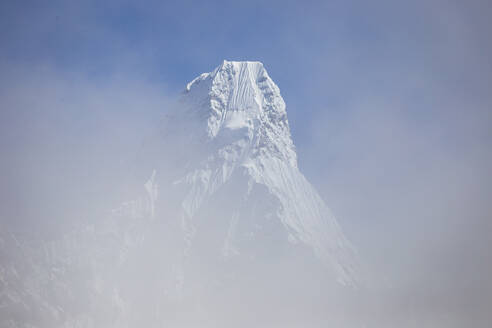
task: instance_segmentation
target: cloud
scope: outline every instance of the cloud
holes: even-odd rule
[[[484,304],[492,304],[489,276],[492,270],[492,259],[489,255],[492,209],[485,195],[490,195],[492,157],[489,150],[492,145],[490,108],[492,99],[485,90],[490,83],[490,66],[482,57],[482,53],[490,53],[490,44],[485,40],[479,27],[483,24],[482,14],[469,8],[462,13],[454,6],[442,7],[433,2],[421,19],[422,28],[412,25],[413,30],[405,31],[407,24],[384,27],[386,43],[369,45],[366,49],[346,48],[348,57],[342,52],[335,55],[337,65],[327,64],[324,57],[315,62],[320,72],[312,84],[320,87],[316,92],[329,97],[333,94],[337,102],[316,103],[306,137],[298,148],[302,166],[321,191],[352,239],[359,247],[374,283],[382,287],[379,291],[381,320],[387,325],[397,322],[402,325],[461,326],[469,322],[485,327],[491,318]],[[365,50],[362,63],[354,62],[353,54]],[[344,76],[340,84],[333,83],[333,76]],[[377,57],[385,53],[392,56]]]
[[[124,195],[125,185],[134,174],[135,157],[144,138],[151,133],[171,102],[164,85],[153,84],[130,72],[93,79],[76,72],[61,71],[48,65],[28,65],[14,62],[3,66],[1,82],[1,150],[3,179],[1,193],[5,201],[2,211],[2,220],[11,225],[31,226],[42,229],[49,225],[48,230],[67,224],[73,224],[72,220],[95,220],[91,216],[103,215],[118,203]]]
[[[492,260],[490,256],[492,225],[489,197],[491,193],[491,80],[490,5],[485,1],[466,2],[420,1],[403,4],[383,0],[369,3],[333,1],[325,4],[268,3],[234,6],[182,4],[108,4],[57,4],[44,8],[5,4],[0,25],[2,46],[0,89],[0,188],[2,224],[48,234],[74,222],[97,220],[122,199],[131,199],[130,187],[134,159],[143,137],[149,133],[184,82],[218,65],[222,59],[262,59],[285,98],[302,169],[323,195],[364,258],[380,301],[372,310],[387,326],[416,324],[447,327],[468,325],[485,326],[490,322]]]

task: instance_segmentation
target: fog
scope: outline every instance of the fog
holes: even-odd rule
[[[22,262],[25,255],[9,246],[12,234],[30,250],[43,242],[60,248],[61,256],[79,258],[82,267],[98,252],[94,239],[106,240],[105,224],[122,203],[146,197],[144,185],[156,167],[161,184],[168,173],[180,168],[175,159],[179,146],[145,153],[144,149],[161,133],[165,114],[180,107],[177,101],[187,82],[219,65],[222,59],[261,59],[284,97],[301,170],[333,211],[345,233],[358,250],[363,282],[357,291],[336,287],[301,251],[290,259],[274,256],[275,245],[267,246],[270,256],[264,265],[235,267],[234,280],[212,261],[201,261],[188,295],[160,297],[166,275],[175,277],[175,249],[183,246],[167,225],[129,224],[135,242],[144,233],[149,241],[128,255],[131,261],[118,273],[109,265],[99,267],[104,283],[98,302],[86,300],[85,277],[66,276],[83,296],[72,308],[111,319],[119,315],[93,309],[113,301],[113,284],[123,284],[136,303],[127,322],[112,323],[117,327],[151,325],[164,321],[171,326],[224,326],[361,327],[487,327],[491,321],[492,293],[492,227],[490,198],[492,181],[491,86],[490,6],[485,2],[419,2],[404,5],[380,1],[370,5],[357,2],[301,5],[289,1],[281,11],[274,2],[261,8],[257,3],[237,5],[244,16],[258,18],[258,25],[250,31],[241,19],[238,30],[233,28],[239,14],[224,4],[194,8],[194,4],[125,4],[120,12],[109,2],[102,10],[93,4],[50,6],[46,8],[4,4],[0,88],[0,175],[2,263]],[[167,206],[175,192],[159,188],[161,217],[172,217],[174,211]],[[64,245],[65,235],[79,234],[89,247]],[[100,257],[102,262],[113,257],[122,240],[111,240],[108,254]],[[224,273],[227,288],[210,287],[212,280]],[[287,24],[295,13],[302,10],[304,17],[298,24]],[[124,18],[133,10],[148,23]],[[97,320],[83,317],[79,323],[91,328]],[[43,317],[44,309],[30,309],[30,317]],[[101,230],[96,237],[84,231],[88,227]],[[19,277],[38,277],[26,265],[26,274]],[[208,213],[202,220],[213,222],[217,215]],[[171,17],[177,12],[190,26]],[[197,31],[204,26],[210,35],[200,36]],[[219,223],[208,226],[212,237]],[[211,18],[222,19],[224,29]],[[148,159],[157,154],[159,164]],[[271,36],[261,32],[268,25]]]
[[[6,213],[1,217],[6,223],[16,225],[36,225],[36,229],[56,230],[58,224],[75,220],[98,220],[92,215],[103,215],[124,200],[126,179],[134,175],[134,164],[140,145],[156,128],[168,101],[165,88],[138,81],[138,77],[111,77],[98,82],[76,74],[64,74],[45,66],[17,66],[3,67],[2,90],[2,159],[3,173],[2,194],[6,203],[1,209]]]

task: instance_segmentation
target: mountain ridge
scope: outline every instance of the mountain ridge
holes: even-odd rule
[[[209,150],[206,156],[197,167],[175,183],[188,185],[190,189],[183,202],[185,226],[193,226],[193,217],[203,203],[210,199],[218,189],[225,185],[236,170],[242,170],[249,178],[245,199],[249,196],[252,184],[259,184],[267,187],[269,193],[279,200],[280,204],[276,214],[287,231],[287,239],[292,243],[300,242],[310,246],[318,257],[336,272],[337,280],[344,285],[356,285],[355,271],[356,264],[354,248],[345,237],[333,215],[313,188],[298,169],[296,152],[291,136],[287,117],[286,106],[278,88],[260,62],[246,62],[225,61],[211,72],[201,74],[187,85],[181,101],[184,111],[195,111],[201,114],[200,119],[208,123],[199,132],[201,144]],[[193,234],[194,228],[190,228],[189,234]]]
[[[309,318],[313,306],[323,305],[326,298],[355,293],[360,282],[356,250],[346,238],[333,215],[320,196],[299,170],[294,144],[291,137],[285,104],[277,87],[260,62],[224,62],[210,73],[202,74],[188,84],[176,107],[167,110],[158,130],[138,158],[145,164],[142,170],[147,178],[137,191],[140,197],[124,202],[103,220],[67,231],[58,240],[25,240],[0,230],[0,325],[8,327],[160,327],[165,323],[174,326],[196,326],[217,327],[213,319],[227,326],[249,326],[250,311],[261,312],[275,304],[282,313],[286,307],[297,313],[299,309],[298,297]],[[209,320],[209,325],[201,325],[204,318]],[[285,318],[284,313],[274,320]],[[246,320],[240,324],[239,316]]]

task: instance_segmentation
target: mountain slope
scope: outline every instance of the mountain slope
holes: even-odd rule
[[[332,214],[318,194],[298,169],[295,149],[291,138],[285,105],[278,88],[269,76],[263,65],[258,62],[224,62],[212,72],[202,74],[187,85],[181,100],[181,105],[165,124],[183,126],[189,140],[187,149],[199,149],[185,165],[189,170],[174,183],[186,190],[182,204],[182,220],[189,247],[197,230],[195,217],[200,215],[200,210],[212,202],[220,190],[234,184],[236,189],[228,194],[239,193],[237,206],[231,210],[222,253],[231,255],[231,248],[237,256],[241,251],[238,246],[250,232],[247,221],[255,220],[261,227],[262,223],[257,216],[273,216],[282,223],[283,238],[290,243],[307,245],[322,262],[333,271],[338,282],[352,286],[356,283],[354,251],[351,245],[346,239]],[[268,211],[254,213],[255,217],[244,212],[243,206],[259,195],[253,191],[263,186],[265,197],[272,197],[272,202]],[[177,125],[175,117],[180,117],[181,121]],[[246,230],[237,229],[242,224]]]
[[[0,229],[0,325],[7,327],[204,327],[247,327],[292,325],[308,327],[307,320],[314,320],[314,327],[325,321],[312,316],[315,308],[319,317],[346,321],[340,306],[345,295],[352,297],[356,289],[343,286],[358,286],[355,250],[345,237],[333,215],[315,190],[298,169],[296,153],[290,133],[285,104],[278,89],[260,62],[224,62],[213,71],[201,75],[188,84],[177,106],[168,110],[158,130],[140,153],[144,175],[149,178],[139,191],[141,195],[113,210],[108,218],[92,225],[75,228],[54,240],[29,240]]]

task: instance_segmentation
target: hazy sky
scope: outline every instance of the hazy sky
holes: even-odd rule
[[[250,1],[54,1],[48,2],[2,1],[0,7],[0,136],[2,222],[13,225],[58,223],[67,216],[83,217],[113,206],[121,196],[117,191],[142,139],[157,122],[163,109],[196,75],[213,69],[224,60],[262,60],[285,99],[300,166],[336,214],[350,239],[355,243],[374,276],[395,301],[391,302],[395,316],[411,308],[423,323],[450,327],[468,322],[484,328],[492,305],[492,204],[492,89],[491,6],[488,1]]]

